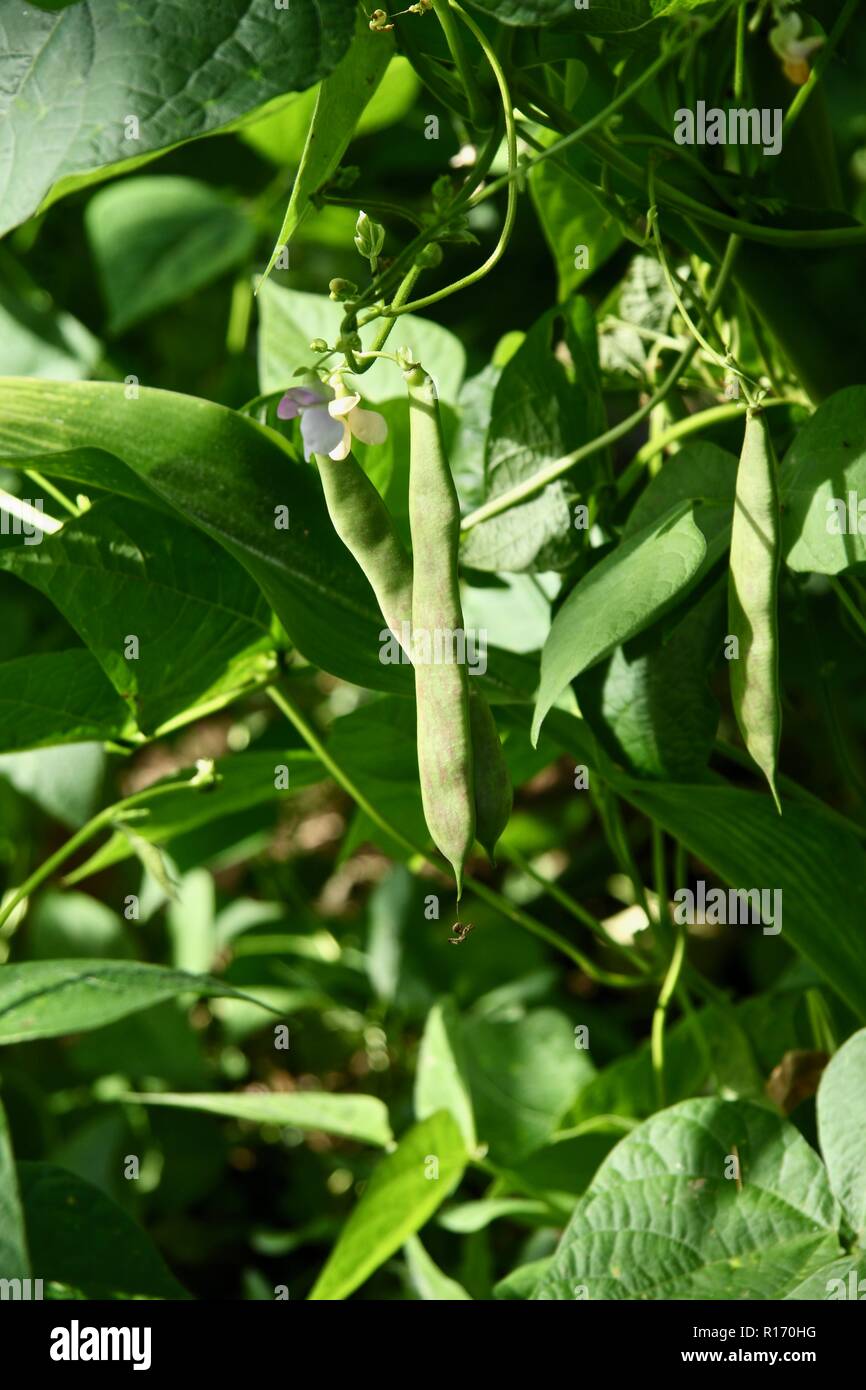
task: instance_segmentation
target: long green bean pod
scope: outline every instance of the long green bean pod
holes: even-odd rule
[[[409,395],[410,445],[409,515],[413,555],[412,629],[417,711],[417,739],[420,785],[427,826],[436,845],[453,867],[460,898],[464,868],[475,839],[474,779],[469,710],[469,685],[465,654],[465,636],[458,580],[458,554],[460,517],[457,493],[444,448],[435,384],[417,363],[405,371]],[[461,638],[464,644],[463,653],[457,649]]]
[[[778,583],[780,560],[780,518],[775,458],[765,414],[759,409],[747,410],[745,434],[737,475],[731,539],[728,596],[729,633],[738,640],[738,652],[730,662],[730,686],[735,716],[748,751],[766,778],[780,814],[781,807],[776,786],[777,759],[781,730],[781,708],[779,692]]]
[[[474,795],[476,819],[476,837],[493,863],[496,845],[509,821],[513,804],[513,794],[510,776],[491,709],[483,695],[470,687],[470,724],[474,764]]]
[[[412,610],[412,564],[383,499],[353,455],[349,453],[343,460],[334,460],[327,456],[314,455],[322,483],[326,503],[335,531],[360,566],[372,588],[387,626],[399,640],[410,627]]]
[[[412,625],[412,561],[399,536],[382,497],[352,454],[339,461],[315,454],[326,503],[335,531],[361,567],[374,592],[386,625],[402,643]],[[494,719],[485,696],[470,685],[470,720],[477,839],[492,861],[495,847],[510,817],[513,799],[510,777]],[[411,660],[411,640],[406,649]]]

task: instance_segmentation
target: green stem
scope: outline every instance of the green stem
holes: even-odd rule
[[[624,497],[636,483],[648,462],[672,443],[719,424],[742,417],[745,408],[741,404],[734,403],[714,407],[688,415],[665,429],[642,445],[632,460],[617,480],[617,493],[619,498]],[[786,397],[781,399],[767,399],[762,402],[762,409],[802,403]]]
[[[747,385],[750,380],[735,361],[727,345],[722,342],[727,356],[721,356],[703,335],[688,312],[682,295],[680,282],[673,273],[662,241],[657,207],[655,203],[655,176],[654,161],[651,155],[649,164],[648,187],[650,206],[648,217],[656,250],[665,281],[678,309],[690,332],[712,361],[723,370],[729,371],[741,381],[748,406],[752,406],[754,402]],[[704,306],[699,305],[702,315],[708,324],[713,327],[712,318]]]
[[[432,5],[443,30],[448,46],[469,104],[471,124],[480,129],[488,129],[490,124],[490,111],[471,66],[461,30],[455,22],[452,10],[459,7],[451,5],[450,0],[432,0]]]
[[[33,469],[25,469],[24,474],[32,481],[41,488],[61,506],[74,517],[80,516],[80,510],[61,490],[39,472]]]
[[[272,685],[267,692],[272,701],[292,724],[335,781],[356,803],[375,825],[410,855],[409,867],[414,873],[423,862],[441,871],[443,866],[431,855],[410,841],[377,810],[330,754],[316,732],[285,693]],[[529,932],[561,952],[588,974],[599,971],[573,945],[555,931],[512,904],[485,884],[467,875],[463,882],[479,897],[516,925]],[[636,983],[629,977],[619,977],[632,988]]]
[[[510,861],[514,866],[537,882],[545,892],[567,910],[573,917],[626,959],[644,975],[651,973],[651,966],[639,953],[610,936],[603,923],[556,883],[546,878],[516,849],[500,842],[498,852]],[[646,983],[631,980],[630,986]],[[621,981],[630,977],[615,977]]]
[[[358,356],[371,358],[365,363],[355,361],[354,374],[358,375],[370,369],[377,357],[382,355],[381,351],[394,326],[395,317],[389,315],[380,326],[373,339],[370,349],[362,351]],[[390,309],[399,309],[406,301],[422,271],[422,267],[416,264],[411,267],[404,277],[392,300]]]
[[[494,250],[482,265],[452,284],[419,299],[395,308],[393,304],[383,312],[390,316],[419,311],[476,283],[498,264],[508,245],[516,219],[518,191],[516,176],[518,172],[516,128],[510,91],[504,71],[496,53],[483,31],[454,0],[450,5],[477,39],[493,71],[501,97],[505,122],[509,172],[507,206],[502,229]]]
[[[554,143],[525,162],[522,169],[530,170],[546,160],[562,154],[566,150],[605,124],[611,116],[630,102],[648,82],[679,53],[695,39],[691,33],[687,38],[665,51],[636,79],[609,102],[602,110]],[[510,172],[489,186],[489,192],[494,192],[512,177]],[[538,93],[543,103],[546,94]]]
[[[394,217],[407,221],[420,230],[423,225],[421,218],[414,212],[397,204],[380,200],[359,197],[353,198],[325,193],[321,195],[321,201],[327,206],[344,207],[357,211],[360,205],[367,211],[377,217]]]
[[[678,985],[685,955],[686,935],[684,927],[679,926],[669,967],[660,991],[653,1017],[651,1032],[651,1051],[652,1065],[656,1086],[658,1108],[663,1108],[666,1102],[666,1092],[664,1072],[664,1032],[667,1012],[670,1001]]]
[[[0,929],[4,925],[17,906],[28,897],[79,849],[103,829],[119,819],[123,820],[129,811],[167,794],[194,787],[194,782],[188,779],[157,785],[134,794],[102,810],[83,826],[52,855],[37,868],[0,908]]]
[[[577,463],[623,438],[648,417],[651,412],[672,390],[696,353],[699,344],[693,339],[686,347],[651,398],[628,417],[602,434],[563,457],[550,462],[527,479],[487,502],[464,518],[460,530],[466,531],[536,494],[572,468]],[[707,305],[708,315],[714,313],[726,286],[739,245],[739,239],[732,237],[728,242],[714,291]]]

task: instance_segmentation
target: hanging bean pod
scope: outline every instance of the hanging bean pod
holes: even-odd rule
[[[728,596],[729,633],[737,639],[738,649],[730,661],[730,686],[735,716],[748,751],[766,778],[780,814],[781,808],[776,787],[777,758],[781,731],[781,708],[779,692],[778,585],[780,558],[780,520],[775,457],[765,415],[759,408],[747,410],[744,442],[738,468],[731,539]]]
[[[453,867],[460,897],[465,864],[475,839],[475,812],[469,708],[469,685],[464,648],[461,661],[457,641],[465,638],[458,580],[459,502],[444,448],[436,390],[432,380],[417,363],[405,371],[409,395],[410,443],[409,515],[413,554],[412,636],[415,667],[419,777],[426,821],[435,844]]]

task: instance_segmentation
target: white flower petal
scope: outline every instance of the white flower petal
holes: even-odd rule
[[[355,406],[348,415],[348,425],[352,434],[362,442],[369,445],[376,445],[384,443],[388,436],[388,426],[384,416],[378,412],[362,409]]]
[[[351,447],[351,432],[345,421],[343,421],[343,436],[341,441],[330,451],[329,455],[332,460],[339,461],[345,459],[349,454]]]
[[[328,409],[332,417],[335,418],[346,415],[356,407],[360,401],[360,395],[356,394],[348,394],[339,397],[329,403]]]

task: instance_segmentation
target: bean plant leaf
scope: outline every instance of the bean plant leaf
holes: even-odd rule
[[[348,1218],[309,1297],[314,1300],[341,1300],[348,1296],[429,1220],[460,1180],[466,1161],[465,1145],[455,1120],[448,1111],[440,1111],[415,1125],[403,1136],[394,1152],[379,1162],[358,1204]]]
[[[382,619],[364,576],[333,530],[314,469],[298,462],[281,436],[222,406],[183,395],[141,387],[136,398],[128,399],[125,386],[112,383],[38,384],[9,378],[1,384],[0,458],[31,460],[38,451],[42,471],[50,471],[50,454],[60,452],[66,468],[70,450],[101,450],[114,455],[167,502],[220,542],[252,575],[276,611],[291,639],[310,661],[331,673],[373,689],[412,690],[411,670],[379,661]],[[105,474],[115,486],[127,487],[116,466]],[[93,453],[85,456],[89,471],[93,465]]]
[[[185,1299],[189,1297],[144,1232],[122,1208],[91,1183],[63,1168],[50,1163],[27,1161],[17,1165],[34,1276],[69,1287],[87,1298],[118,1298]]]
[[[323,337],[329,344],[335,341],[345,314],[344,307],[325,296],[287,288],[269,281],[262,288],[258,299],[261,328],[259,336],[259,387],[263,394],[289,389],[297,368],[311,363],[310,340]],[[410,346],[414,358],[421,362],[436,382],[440,400],[448,404],[456,403],[465,370],[466,354],[460,339],[447,329],[431,321],[409,314],[400,318],[400,342]],[[405,384],[398,368],[393,362],[377,361],[370,370],[357,380],[357,388],[366,400],[377,404],[398,397],[405,402]],[[373,324],[361,330],[361,342],[368,348],[378,325]]]
[[[468,1017],[463,1026],[463,1042],[479,1141],[488,1145],[492,1160],[506,1166],[513,1165],[547,1141],[593,1068],[585,1054],[576,1049],[574,1035],[565,1016],[552,1009],[539,1009],[515,1021]]]
[[[214,821],[297,792],[322,780],[326,774],[317,757],[305,749],[275,750],[269,753],[249,752],[215,760],[216,784],[203,788],[192,784],[161,795],[146,807],[146,814],[133,822],[135,838],[156,845],[168,844],[177,837],[198,829]],[[71,885],[130,857],[133,852],[128,836],[131,826],[126,826],[111,837],[84,862],[66,875],[65,882]],[[168,781],[178,780],[173,773]],[[276,784],[279,779],[281,789],[278,793]],[[281,785],[285,775],[288,785]]]
[[[88,376],[94,370],[102,351],[100,341],[74,316],[44,302],[41,296],[23,297],[0,285],[0,375],[18,373],[25,376],[61,379],[77,379]]]
[[[427,1301],[470,1301],[470,1296],[462,1285],[445,1274],[431,1258],[418,1237],[413,1235],[406,1243],[404,1248],[410,1280],[420,1299]]]
[[[631,802],[684,844],[697,859],[733,888],[768,890],[782,938],[788,941],[861,1017],[866,1016],[866,965],[861,947],[862,923],[857,903],[862,888],[866,891],[866,854],[860,842],[820,809],[786,798],[783,829],[771,798],[765,795],[723,785],[624,784],[620,787]],[[762,931],[761,926],[732,927],[731,932]],[[832,876],[825,871],[828,861],[836,865]]]
[[[821,1150],[827,1167],[830,1184],[859,1243],[866,1228],[866,1088],[866,1029],[862,1029],[850,1038],[832,1058],[822,1077],[817,1096],[817,1115]]]
[[[666,633],[654,627],[614,651],[609,662],[585,673],[576,684],[581,711],[610,755],[641,775],[673,781],[699,780],[707,763],[718,724],[719,706],[709,687],[709,673],[722,648],[724,633],[725,593],[721,579]]]
[[[340,59],[351,38],[355,12],[354,0],[315,0],[281,9],[270,0],[225,0],[216,8],[207,0],[186,0],[181,7],[168,0],[138,0],[134,6],[73,5],[57,13],[47,13],[19,0],[2,0],[0,7],[0,46],[8,56],[0,106],[4,118],[0,132],[0,234],[19,224],[40,208],[97,177],[131,168],[165,150],[224,128],[255,108],[290,91],[304,89],[329,72]]]
[[[658,520],[625,541],[595,567],[575,587],[557,613],[542,654],[541,679],[531,736],[535,744],[545,716],[572,680],[624,642],[638,634],[664,614],[697,579],[707,553],[707,543],[690,503],[676,504]]]
[[[819,1267],[841,1253],[837,1230],[839,1212],[818,1155],[792,1125],[757,1104],[709,1099],[687,1100],[650,1118],[619,1143],[602,1165],[586,1195],[579,1202],[548,1271],[532,1297],[542,1300],[605,1299],[781,1299]]]
[[[0,1045],[70,1034],[96,1028],[178,995],[244,997],[239,990],[211,976],[194,976],[160,966],[121,961],[75,959],[6,964],[0,975]]]
[[[609,212],[600,206],[583,187],[563,177],[562,169],[551,158],[537,165],[531,172],[529,185],[539,221],[556,266],[560,300],[565,300],[608,261],[623,242],[622,230]],[[568,166],[574,165],[586,178],[586,167],[591,159],[587,152],[568,150],[562,157]]]
[[[40,590],[55,603],[89,647],[142,729],[151,733],[194,705],[219,705],[243,687],[261,680],[272,667],[269,607],[249,575],[227,557],[213,541],[183,523],[122,499],[105,499],[37,545],[0,551],[0,565]],[[91,585],[98,583],[101,601],[94,606]]]
[[[141,1104],[189,1109],[232,1118],[248,1123],[318,1131],[355,1140],[362,1143],[383,1147],[393,1140],[386,1104],[376,1097],[364,1095],[348,1095],[309,1091],[297,1091],[292,1093],[186,1094],[161,1093],[152,1095],[130,1094],[123,1098]]]
[[[255,226],[237,203],[204,182],[177,176],[143,176],[125,179],[97,192],[88,202],[85,214],[87,234],[109,313],[107,332],[116,335],[213,281],[251,255],[256,239]]]
[[[428,1014],[420,1046],[415,1076],[414,1108],[417,1119],[424,1119],[442,1109],[448,1110],[458,1124],[469,1152],[476,1148],[476,1140],[471,1096],[466,1073],[466,1062],[459,1018],[452,1003],[446,1000],[434,1006]]]
[[[28,1279],[31,1274],[25,1227],[14,1157],[4,1108],[0,1102],[0,1264],[1,1278],[8,1280]]]
[[[36,654],[0,664],[0,752],[5,753],[46,746],[100,740],[136,737],[137,727],[128,707],[114,689],[93,654],[84,647],[64,651]]]
[[[309,209],[311,197],[335,172],[351,139],[359,117],[381,82],[394,51],[393,38],[387,33],[372,31],[365,13],[361,8],[356,13],[355,32],[348,49],[331,74],[321,83],[308,130],[305,146],[287,210],[272,255],[264,273],[266,280],[283,249],[288,248],[297,229]]]
[[[835,575],[866,561],[866,505],[859,500],[866,497],[866,386],[850,386],[828,397],[798,431],[782,465],[780,480],[782,499],[782,542],[786,563],[791,570]]]
[[[537,473],[542,468],[602,432],[604,417],[595,365],[595,326],[586,301],[575,299],[567,308],[550,310],[534,325],[519,348],[505,365],[495,387],[485,446],[485,501],[492,500]],[[585,460],[564,478],[548,485],[540,495],[478,525],[465,535],[461,546],[461,563],[474,569],[513,572],[567,568],[573,562],[584,532],[576,528],[570,502],[596,476],[598,456]],[[555,352],[560,341],[566,345],[573,365],[567,370]]]

